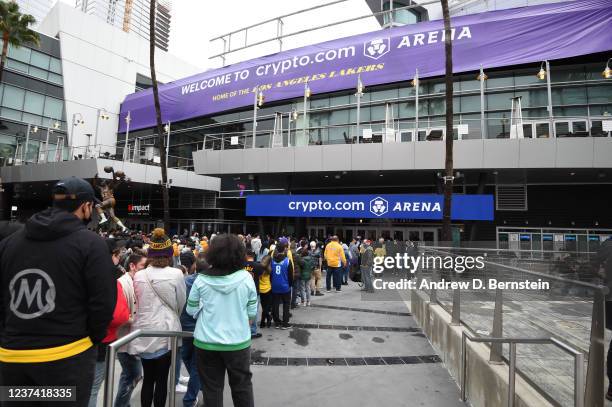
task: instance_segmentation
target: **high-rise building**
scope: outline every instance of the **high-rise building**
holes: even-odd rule
[[[35,27],[39,24],[48,13],[54,3],[54,0],[18,0],[16,1],[20,8],[20,11],[25,14],[30,14],[36,18],[36,24],[33,26]]]
[[[132,32],[147,40],[149,39],[149,14],[150,0],[76,0],[76,8],[87,14],[94,15],[104,20],[108,23],[121,29],[126,32]],[[169,43],[171,16],[171,5],[170,1],[164,0],[156,0],[156,7],[155,42],[157,47],[167,52]]]

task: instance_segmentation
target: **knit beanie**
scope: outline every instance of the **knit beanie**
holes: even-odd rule
[[[169,238],[165,233],[164,228],[157,228],[153,230],[152,235],[147,253],[147,257],[172,257],[174,252],[171,240]]]

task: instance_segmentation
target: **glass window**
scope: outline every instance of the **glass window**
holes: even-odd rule
[[[461,116],[462,120],[462,124],[468,124],[468,134],[462,135],[462,139],[481,139],[481,121],[480,114],[471,114],[467,115],[463,114]]]
[[[0,111],[0,116],[1,116],[8,119],[16,120],[20,121],[22,116],[22,115],[21,111],[6,108],[2,108]]]
[[[573,65],[575,66],[553,67],[551,69],[551,82],[555,83],[558,82],[572,82],[581,81],[585,80],[585,73],[583,65]]]
[[[63,84],[63,80],[61,75],[56,74],[49,72],[48,79],[48,81],[61,85]]]
[[[399,97],[402,98],[408,97],[415,96],[416,92],[416,88],[412,86],[411,87],[410,83],[399,88]]]
[[[19,110],[23,109],[23,105],[25,94],[25,90],[11,86],[5,86],[4,94],[2,102],[3,106]]]
[[[555,106],[553,109],[554,116],[559,117],[587,117],[587,107],[564,107],[560,108]]]
[[[30,63],[30,58],[32,50],[26,47],[16,47],[9,44],[8,57],[15,60],[26,63],[26,64]]]
[[[460,96],[460,112],[476,112],[480,111],[480,95],[475,95],[471,96]],[[486,104],[486,98],[485,101]]]
[[[48,76],[48,71],[31,66],[29,68],[29,74],[37,78],[44,79],[42,80],[47,80]]]
[[[399,89],[395,88],[393,89],[381,90],[379,91],[371,92],[371,100],[373,101],[384,100],[393,99],[397,99],[398,97],[398,90]]]
[[[473,75],[470,75],[462,77],[460,83],[459,89],[462,91],[479,91],[480,89],[480,82],[476,78],[478,75],[478,73],[474,73]]]
[[[488,128],[487,138],[509,138],[510,126],[509,113],[507,113],[505,117],[500,118],[498,113],[495,117],[488,116],[487,124]]]
[[[399,118],[411,118],[415,116],[415,103],[413,102],[401,102],[403,103],[399,103]]]
[[[351,139],[349,129],[348,127],[330,127],[328,130],[328,144],[351,144]]]
[[[514,81],[513,77],[511,73],[504,73],[500,74],[490,74],[488,79],[485,82],[486,89],[491,89],[505,87],[511,87],[514,85]]]
[[[548,100],[547,91],[544,87],[540,89],[532,89],[525,91],[515,92],[515,96],[522,96],[522,104],[523,108],[528,107],[540,107],[548,105]]]
[[[584,87],[568,87],[570,88],[552,89],[551,91],[552,101],[553,105],[564,105],[585,104],[587,103],[586,90]]]
[[[612,104],[607,104],[609,105],[591,105],[589,109],[590,109],[590,115],[593,116],[610,116],[610,112],[612,112]]]
[[[7,67],[16,70],[27,73],[28,71],[28,64],[9,59],[7,62]]]
[[[23,121],[27,123],[29,123],[33,125],[38,125],[38,126],[42,125],[42,117],[40,116],[27,113],[23,113]],[[38,131],[42,131],[39,128]]]
[[[57,74],[61,74],[62,73],[61,66],[61,62],[59,59],[51,57],[50,60],[49,70]]]
[[[586,121],[573,121],[572,124],[572,132],[575,137],[588,137],[589,133],[588,135],[587,125]]]
[[[531,69],[523,70],[519,71],[515,71],[514,76],[515,86],[535,84],[546,84],[546,80],[542,81],[537,78],[536,74],[539,72],[540,68],[539,66],[535,66]]]
[[[341,96],[336,96],[330,97],[330,101],[329,106],[334,106],[345,105],[349,104],[349,95],[339,95]]]
[[[322,98],[310,99],[310,108],[313,109],[324,108],[329,107],[329,100],[330,99],[327,97]]]
[[[311,113],[309,119],[309,127],[316,127],[327,126],[329,123],[329,112],[324,112],[320,113]]]
[[[441,98],[438,98],[434,99],[430,99],[429,102],[429,114],[432,115],[440,115],[445,114],[446,110],[445,99]]]
[[[51,57],[48,55],[32,50],[30,64],[37,67],[42,69],[49,70],[50,61]]]
[[[360,108],[360,123],[364,123],[370,121],[370,109],[367,105],[366,107],[362,106]],[[354,123],[358,122],[357,121],[356,112],[357,110],[358,109],[354,108],[349,110],[349,122]]]
[[[603,131],[603,127],[602,122],[601,120],[592,120],[591,123],[591,136],[594,137],[607,137],[608,133]]]
[[[429,84],[430,93],[434,94],[437,93],[444,93],[445,91],[445,82],[443,81],[430,81]]]
[[[523,124],[523,137],[526,138],[531,138],[533,137],[532,130],[532,124]]]
[[[371,112],[371,119],[372,121],[376,121],[385,120],[385,106],[383,105],[380,105],[376,106],[371,106],[370,110]]]
[[[514,94],[510,93],[497,93],[495,94],[490,94],[486,95],[486,100],[487,104],[486,109],[489,110],[493,110],[510,109],[512,105],[511,100]]]
[[[330,113],[329,120],[329,124],[332,125],[347,124],[349,121],[349,110],[338,110],[336,111],[331,111]]]
[[[44,106],[45,97],[40,94],[28,91],[26,91],[25,100],[23,110],[27,112],[39,115],[42,115]]]
[[[569,127],[569,123],[567,122],[555,122],[555,126],[556,136],[559,137],[566,137],[570,136]]]
[[[601,86],[590,86],[586,89],[588,89],[588,99],[589,103],[610,103],[611,99],[612,91],[612,85],[603,85]]]
[[[62,116],[63,110],[63,103],[61,100],[57,99],[47,96],[45,101],[44,112],[44,116],[49,117],[55,119],[61,119],[63,115]]]
[[[547,123],[536,123],[536,137],[541,138],[549,138],[550,136],[549,124]]]

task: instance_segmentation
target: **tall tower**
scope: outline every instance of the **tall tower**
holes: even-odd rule
[[[76,7],[87,14],[94,15],[104,20],[108,23],[121,29],[126,32],[132,32],[149,41],[149,14],[150,0],[76,0]],[[167,0],[156,0],[156,7],[155,44],[159,48],[167,52],[169,43],[171,16],[171,3]]]
[[[20,11],[24,14],[30,14],[36,18],[36,23],[33,27],[35,28],[46,16],[50,10],[54,2],[53,0],[16,0],[16,1],[20,8]]]

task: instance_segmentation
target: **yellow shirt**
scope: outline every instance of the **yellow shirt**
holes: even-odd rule
[[[260,276],[259,283],[259,292],[264,294],[270,292],[271,288],[270,275],[265,273]]]
[[[339,242],[332,241],[327,244],[325,249],[324,256],[326,260],[329,267],[340,267],[341,264],[346,265],[346,258],[342,247]]]

